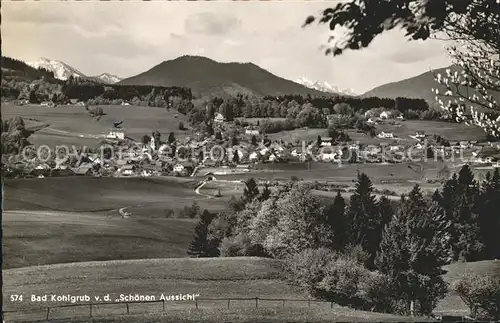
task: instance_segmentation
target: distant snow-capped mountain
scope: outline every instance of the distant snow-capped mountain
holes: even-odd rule
[[[115,75],[107,73],[103,73],[97,76],[94,76],[94,78],[98,79],[104,82],[109,84],[113,84],[118,82],[122,80],[123,79]]]
[[[38,60],[33,62],[27,62],[27,66],[28,65],[34,68],[43,68],[50,71],[54,72],[54,77],[61,80],[67,80],[71,76],[81,78],[87,78],[84,74],[79,71],[71,66],[63,62],[42,57]]]
[[[312,81],[304,77],[303,77],[296,80],[294,81],[297,83],[305,86],[309,88],[324,92],[342,94],[351,96],[355,96],[359,95],[357,94],[351,89],[344,89],[339,87],[335,85],[333,85],[325,81],[323,82],[316,81]]]
[[[54,72],[54,77],[61,80],[68,80],[72,76],[75,78],[80,78],[103,82],[103,83],[112,84],[116,83],[123,80],[117,76],[107,73],[103,73],[97,76],[88,76],[84,74],[75,68],[61,61],[48,59],[48,58],[43,57],[38,60],[33,62],[27,62],[28,65],[34,68],[43,68],[50,71]]]

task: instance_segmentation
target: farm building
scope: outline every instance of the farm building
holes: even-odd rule
[[[119,170],[122,175],[127,176],[134,175],[137,167],[135,166],[137,165],[130,164],[126,164],[121,167],[120,170]]]
[[[394,136],[392,132],[386,132],[382,131],[378,136],[380,138],[394,138]]]
[[[92,165],[79,165],[81,166],[72,169],[73,173],[78,176],[88,176],[92,175]]]
[[[415,138],[419,139],[424,138],[425,138],[425,132],[421,131],[416,131]]]
[[[260,130],[254,129],[246,129],[245,131],[245,135],[254,135],[256,136],[260,134],[259,131]]]
[[[124,140],[125,136],[123,132],[115,131],[110,131],[106,136],[107,139],[117,139]]]
[[[380,113],[379,118],[382,119],[395,119],[402,116],[402,114],[400,111],[396,110],[388,110]]]
[[[56,105],[51,101],[43,101],[45,102],[41,102],[40,105],[40,106],[47,107],[53,107]]]

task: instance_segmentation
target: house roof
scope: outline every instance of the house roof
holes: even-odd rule
[[[72,171],[76,174],[85,174],[92,170],[92,166],[88,165],[82,165],[72,169]]]

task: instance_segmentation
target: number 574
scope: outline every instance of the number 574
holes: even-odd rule
[[[14,294],[10,296],[11,303],[12,302],[19,302],[23,301],[23,295]]]

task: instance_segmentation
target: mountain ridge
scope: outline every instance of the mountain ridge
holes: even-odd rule
[[[122,79],[117,76],[109,73],[103,73],[99,75],[95,76],[88,76],[80,71],[74,67],[62,61],[57,60],[53,60],[45,57],[41,57],[36,61],[26,62],[27,65],[37,69],[42,68],[53,72],[56,79],[63,80],[67,80],[71,77],[91,80],[101,82],[108,84],[113,84],[118,82]]]
[[[184,55],[174,59],[161,62],[144,72],[118,82],[118,84],[129,85],[178,86],[191,88],[194,94],[199,96],[214,95],[233,95],[237,93],[251,93],[259,95],[276,95],[295,94],[324,96],[334,94],[319,91],[280,77],[250,62],[218,62],[207,57],[199,56]]]

